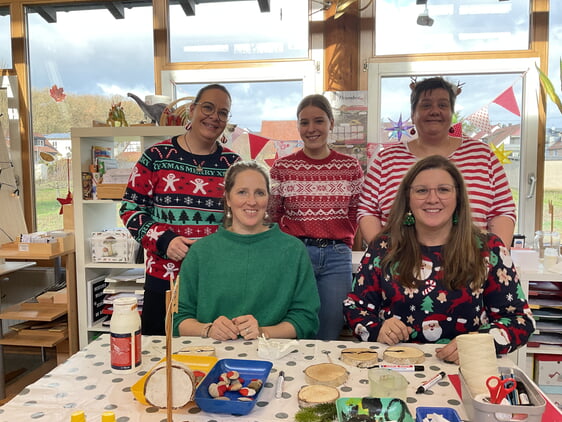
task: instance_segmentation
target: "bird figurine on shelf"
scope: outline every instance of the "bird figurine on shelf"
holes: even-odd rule
[[[146,116],[151,119],[151,123],[159,125],[160,119],[162,114],[164,110],[167,106],[167,104],[161,103],[152,104],[148,104],[136,95],[132,93],[127,93],[127,96],[131,97],[139,106]]]

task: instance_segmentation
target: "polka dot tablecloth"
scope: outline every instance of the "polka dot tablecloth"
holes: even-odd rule
[[[99,422],[104,411],[114,411],[118,422],[166,422],[166,410],[144,405],[136,401],[130,388],[165,355],[165,337],[143,336],[143,356],[142,367],[133,374],[114,374],[110,367],[109,335],[104,334],[41,379],[25,388],[18,396],[0,408],[0,422],[28,421],[43,422],[70,422],[70,415],[77,410],[85,410],[87,422]],[[360,343],[337,341],[330,342],[311,340],[298,341],[298,349],[273,362],[273,367],[254,408],[248,415],[238,416],[205,413],[195,406],[174,410],[173,422],[253,421],[260,422],[274,421],[278,422],[293,421],[298,408],[297,395],[300,388],[306,384],[303,371],[311,365],[331,362],[341,364],[349,371],[349,380],[339,388],[341,397],[363,397],[369,395],[368,369],[355,368],[339,361],[341,350],[347,347],[369,347],[379,353],[379,361],[387,345],[376,343]],[[443,363],[433,356],[436,345],[416,345],[425,352],[424,372],[401,372],[409,382],[406,401],[414,418],[416,408],[420,406],[443,406],[455,409],[464,420],[466,416],[462,403],[447,376],[425,394],[415,394],[415,390],[424,381],[443,371],[449,374],[457,374],[457,365]],[[173,339],[173,352],[188,346],[215,346],[216,358],[260,359],[257,354],[258,342],[242,340],[223,342],[193,337],[182,337]],[[285,372],[285,380],[282,397],[275,399],[275,384],[280,370]]]

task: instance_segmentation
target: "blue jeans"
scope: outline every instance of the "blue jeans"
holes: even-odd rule
[[[320,324],[317,338],[323,340],[334,340],[338,339],[344,325],[343,307],[342,303],[348,293],[351,289],[352,273],[352,256],[351,249],[345,244],[334,244],[323,248],[310,245],[306,245],[313,267],[317,283],[321,305],[319,315]]]

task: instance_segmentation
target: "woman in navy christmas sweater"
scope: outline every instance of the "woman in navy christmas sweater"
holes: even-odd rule
[[[148,147],[133,169],[123,200],[120,213],[123,222],[132,235],[146,249],[146,266],[144,298],[142,316],[142,333],[149,335],[165,335],[165,293],[170,287],[170,279],[177,277],[181,263],[191,245],[198,239],[215,232],[222,222],[223,210],[224,175],[229,167],[240,158],[237,154],[221,145],[218,140],[225,128],[230,115],[231,96],[222,85],[214,84],[201,88],[190,108],[191,122],[184,134]]]
[[[381,233],[370,245],[364,256],[350,292],[344,302],[344,314],[355,335],[363,341],[377,341],[392,345],[401,342],[441,343],[443,347],[437,347],[437,356],[443,360],[459,363],[455,339],[457,335],[473,332],[486,332],[494,336],[497,353],[508,353],[525,344],[534,330],[535,325],[518,276],[508,250],[499,237],[491,233],[482,233],[472,222],[469,202],[463,178],[454,164],[442,156],[430,156],[417,162],[406,175],[401,184],[387,224]]]

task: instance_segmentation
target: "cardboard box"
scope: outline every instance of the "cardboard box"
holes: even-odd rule
[[[113,183],[105,184],[101,183],[96,186],[97,199],[122,199],[126,189],[127,185],[125,184],[111,184]]]
[[[63,206],[63,230],[66,231],[74,231],[74,213],[73,204],[66,204],[64,205]]]
[[[541,390],[548,394],[562,394],[562,355],[542,354],[535,354],[535,372],[536,370],[535,378]]]

